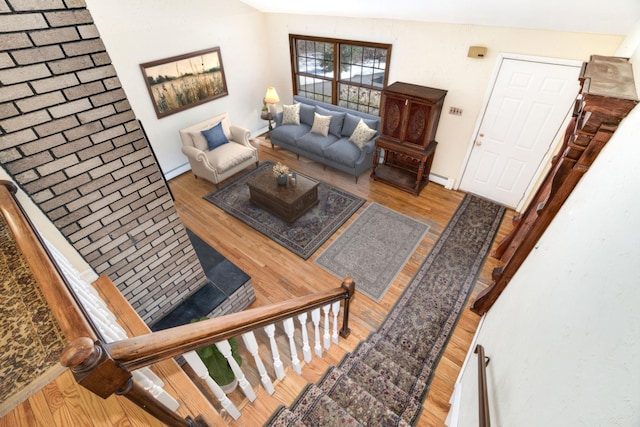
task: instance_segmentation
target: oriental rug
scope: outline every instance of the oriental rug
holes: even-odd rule
[[[274,163],[270,161],[265,161],[256,168],[242,175],[218,190],[204,196],[206,200],[253,228],[302,258],[307,259],[364,204],[365,200],[343,190],[323,182],[318,185],[318,204],[313,207],[291,225],[268,212],[254,205],[250,200],[249,188],[246,184],[247,180],[267,168],[272,168]]]
[[[356,283],[356,290],[379,302],[422,240],[429,228],[428,225],[376,203],[372,203],[328,247],[315,259],[315,263],[340,279],[350,275]]]
[[[479,274],[500,225],[505,209],[493,203],[471,195],[466,195],[433,248],[379,329],[358,346],[354,352],[347,354],[338,366],[332,367],[316,385],[309,385],[289,408],[280,407],[265,425],[274,426],[317,425],[356,426],[365,425],[388,426],[392,425],[407,426],[417,422],[436,367]]]
[[[0,214],[0,322],[2,333],[0,340],[0,418],[45,386],[66,370],[58,362],[66,342],[61,330],[50,310],[48,305],[29,267],[3,217]]]

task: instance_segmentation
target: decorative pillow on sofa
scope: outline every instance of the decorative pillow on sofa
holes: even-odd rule
[[[344,112],[340,112],[329,110],[319,106],[315,106],[315,111],[319,114],[325,116],[332,116],[329,132],[330,133],[338,137],[342,136],[341,135],[341,130],[343,126],[343,122],[346,114]]]
[[[319,134],[323,136],[327,136],[329,132],[329,128],[331,121],[331,116],[324,116],[314,112],[314,122],[310,132],[314,133]]]
[[[209,151],[212,150],[220,146],[229,142],[229,141],[222,128],[222,124],[221,122],[209,129],[201,131],[202,135],[206,138]]]
[[[372,129],[378,129],[377,123],[379,122],[373,120],[367,119],[362,118],[353,114],[347,113],[345,117],[343,126],[341,134],[348,137],[352,135],[360,120],[364,121],[367,126]]]
[[[361,119],[352,134],[348,140],[352,142],[362,150],[365,144],[376,134],[376,130],[371,129],[366,125],[362,119]]]
[[[283,105],[283,110],[282,125],[300,125],[300,104],[295,104],[293,105]]]

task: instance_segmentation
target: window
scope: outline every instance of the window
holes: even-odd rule
[[[291,60],[294,94],[367,113],[379,115],[381,91],[388,83],[388,67],[390,60],[391,44],[384,44],[296,35],[290,34]]]

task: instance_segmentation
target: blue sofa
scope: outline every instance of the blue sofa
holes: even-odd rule
[[[278,113],[274,118],[276,126],[270,133],[270,140],[272,148],[276,145],[320,163],[352,175],[357,179],[363,172],[372,167],[375,140],[379,134],[380,122],[380,117],[368,114],[299,96],[294,96],[294,103],[300,103],[300,125],[282,124],[283,112]],[[348,140],[361,118],[368,127],[377,131],[375,135],[361,149]],[[319,114],[332,116],[327,137],[310,131],[314,120],[314,111]]]

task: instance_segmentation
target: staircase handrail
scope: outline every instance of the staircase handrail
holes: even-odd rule
[[[479,427],[490,427],[491,424],[490,419],[489,405],[487,385],[487,379],[486,368],[489,363],[490,359],[485,356],[484,348],[482,345],[478,344],[475,349],[475,353],[478,354],[478,374],[479,418]]]
[[[113,359],[128,369],[133,370],[152,364],[158,361],[177,356],[213,343],[228,339],[287,318],[295,316],[337,301],[344,300],[343,323],[339,334],[343,337],[347,337],[350,332],[348,325],[349,301],[354,294],[355,286],[351,277],[346,277],[340,287],[272,304],[189,324],[179,326],[106,344],[105,347]]]

